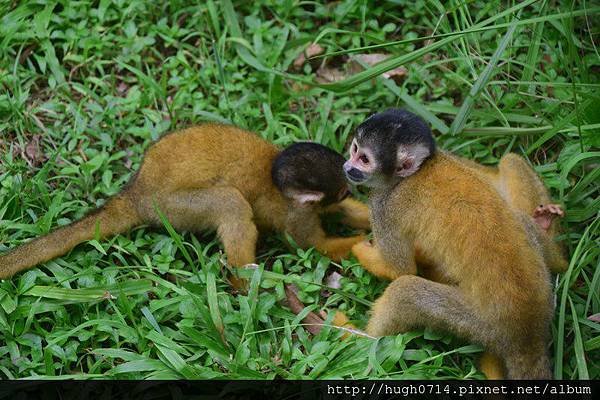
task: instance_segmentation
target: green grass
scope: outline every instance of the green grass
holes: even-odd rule
[[[26,2],[6,1],[0,4],[0,252],[74,220],[119,191],[139,166],[144,149],[165,132],[207,120],[230,121],[281,145],[308,138],[342,151],[355,126],[371,112],[394,106],[407,106],[431,122],[440,146],[485,164],[494,164],[509,150],[527,156],[558,201],[565,205],[564,235],[571,261],[568,272],[554,279],[557,301],[551,350],[556,378],[600,378],[600,324],[587,318],[600,312],[600,178],[600,104],[599,9],[590,1],[406,1],[372,2],[347,0],[320,5],[309,1],[208,2],[119,0],[81,1],[39,0]],[[343,309],[360,325],[365,323],[369,305],[387,285],[365,272],[353,259],[336,265],[314,251],[287,252],[280,236],[267,237],[258,248],[260,268],[249,272],[251,283],[248,295],[233,296],[222,276],[223,256],[213,235],[199,237],[143,227],[110,239],[82,244],[66,255],[0,284],[0,378],[48,377],[109,378],[481,378],[474,364],[480,348],[440,333],[422,331],[379,339],[355,338],[341,342],[339,330],[326,329],[312,338],[283,303],[285,282],[295,282],[307,310]],[[353,52],[389,52],[389,60],[335,83],[316,83],[317,61],[295,72],[290,66],[301,50],[316,39],[326,50],[331,65],[343,65]],[[321,286],[331,269],[343,273],[342,290],[324,298]],[[398,83],[378,77],[382,71],[402,65],[408,69],[407,79]]]

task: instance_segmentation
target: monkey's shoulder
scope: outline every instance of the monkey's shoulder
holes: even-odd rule
[[[413,191],[422,191],[425,196],[441,197],[445,199],[449,197],[461,196],[467,199],[483,197],[497,197],[497,191],[495,187],[469,164],[465,163],[464,160],[446,151],[438,151],[433,157],[424,164],[421,170],[406,180],[406,185],[399,185],[402,192]]]
[[[444,151],[438,151],[433,157],[425,162],[420,170],[413,175],[399,182],[388,194],[375,199],[373,208],[378,208],[392,214],[391,209],[400,209],[402,213],[394,213],[394,219],[429,220],[437,218],[449,222],[455,222],[466,216],[480,215],[488,221],[493,221],[499,218],[512,219],[504,200],[492,184],[469,166],[464,164],[456,157]],[[425,209],[429,211],[426,214],[420,211]]]

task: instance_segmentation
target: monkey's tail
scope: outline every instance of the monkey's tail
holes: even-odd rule
[[[107,201],[105,205],[87,215],[83,218],[68,225],[60,228],[44,236],[37,238],[18,247],[0,256],[0,279],[6,279],[21,271],[25,270],[64,254],[81,242],[95,238],[97,231],[102,238],[126,231],[142,222],[134,205],[125,191]]]

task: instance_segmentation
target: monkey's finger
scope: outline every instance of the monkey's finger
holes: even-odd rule
[[[562,209],[559,205],[552,204],[548,205],[548,206],[550,210],[553,214],[558,214],[556,215],[562,216],[564,215],[564,211]]]

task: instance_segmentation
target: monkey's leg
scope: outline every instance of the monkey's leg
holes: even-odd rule
[[[351,227],[358,229],[370,230],[369,210],[367,205],[355,199],[347,198],[346,199],[327,208],[326,212],[340,212],[343,214],[342,223]]]
[[[236,267],[241,267],[255,262],[255,250],[258,234],[257,229],[253,221],[253,214],[251,206],[237,189],[229,187],[215,187],[215,188],[187,191],[182,191],[169,194],[160,199],[159,206],[176,229],[187,229],[196,231],[207,228],[216,230],[222,244],[227,257],[228,263]],[[234,278],[231,282],[235,285],[243,282]]]
[[[449,331],[458,336],[487,344],[491,338],[486,337],[490,333],[487,326],[476,315],[474,308],[470,306],[458,288],[430,281],[420,277],[411,275],[403,275],[394,280],[386,289],[381,297],[377,299],[372,308],[372,314],[367,327],[367,333],[376,336],[382,336],[404,332],[414,329],[427,327],[438,330]]]
[[[503,355],[505,362],[507,374],[506,379],[552,379],[552,375],[550,367],[550,360],[546,353],[546,342],[542,343],[531,343],[526,346],[522,346],[511,350]]]
[[[498,183],[499,189],[505,196],[512,208],[523,213],[535,222],[535,229],[529,229],[540,246],[545,262],[552,272],[564,272],[568,267],[568,263],[565,258],[560,244],[554,241],[554,237],[558,234],[557,224],[552,224],[553,216],[563,216],[562,210],[552,206],[549,194],[535,172],[522,157],[515,154],[509,153],[501,159],[498,166],[499,172]],[[540,205],[545,210],[551,211],[550,219],[545,212],[540,214]],[[541,215],[541,223],[535,219]]]
[[[457,287],[436,283],[417,276],[405,275],[399,277],[388,286],[382,296],[376,301],[371,310],[372,314],[367,326],[367,334],[374,336],[384,336],[426,327],[434,330],[447,331],[459,337],[481,344],[495,354],[502,354],[509,379],[537,379],[549,377],[548,360],[544,338],[531,338],[531,340],[510,336],[519,333],[506,331],[504,325],[495,321],[486,321],[482,314]]]
[[[414,260],[408,261],[409,267],[404,271],[400,268],[387,262],[383,257],[376,245],[373,245],[367,241],[363,241],[352,246],[352,252],[356,257],[360,264],[369,272],[377,277],[393,281],[401,275],[410,274],[416,274],[416,266]]]
[[[479,365],[480,369],[489,380],[499,380],[504,379],[506,375],[504,369],[503,360],[499,357],[489,352],[484,352],[481,356],[479,361]]]

